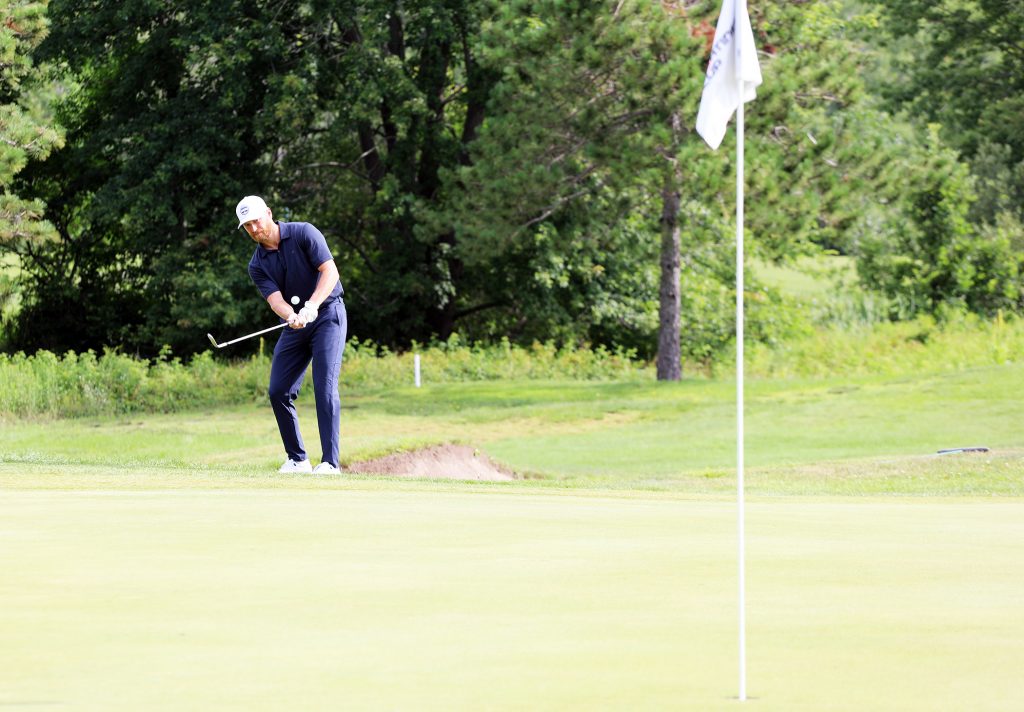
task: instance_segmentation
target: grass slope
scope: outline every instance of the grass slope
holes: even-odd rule
[[[479,447],[497,460],[530,477],[532,486],[715,493],[729,492],[735,463],[735,416],[731,383],[696,380],[679,383],[486,382],[352,393],[344,397],[342,459],[349,461],[440,442],[459,442]],[[809,494],[1023,495],[1024,438],[1019,431],[1024,405],[1017,395],[1024,387],[1024,365],[1007,365],[917,377],[860,377],[852,379],[754,381],[747,392],[746,447],[750,493]],[[127,473],[140,467],[175,468],[220,479],[270,477],[283,456],[269,407],[248,406],[188,414],[135,416],[131,418],[5,423],[0,435],[0,470],[14,483],[42,467],[54,464],[65,477],[91,465]],[[315,414],[308,398],[299,402],[312,459],[317,460]],[[935,456],[939,449],[981,444],[993,450],[987,455]]]

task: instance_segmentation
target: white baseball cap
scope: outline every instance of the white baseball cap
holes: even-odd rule
[[[245,223],[259,218],[266,214],[268,207],[262,198],[254,195],[250,195],[243,198],[238,204],[236,208],[236,215],[239,221],[238,227],[241,228]]]

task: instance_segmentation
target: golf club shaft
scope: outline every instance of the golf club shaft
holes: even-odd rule
[[[244,340],[282,328],[287,326],[287,322],[284,322],[275,326],[259,331],[228,341],[222,344],[218,344],[218,347],[223,347]]]

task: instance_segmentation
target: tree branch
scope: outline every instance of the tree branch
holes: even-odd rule
[[[471,315],[475,313],[489,309],[509,305],[504,301],[495,301],[481,304],[461,310],[456,311],[452,317],[456,320]]]
[[[352,240],[344,235],[337,234],[336,237],[351,248],[362,258],[364,262],[373,274],[379,274],[379,271],[374,263],[362,248]]]
[[[559,208],[575,199],[586,195],[594,190],[594,188],[585,188],[573,193],[558,198],[554,203],[543,209],[541,213],[533,218],[522,224],[516,230],[518,233],[548,218]],[[582,176],[573,181],[577,182],[582,179]],[[598,188],[602,185],[599,181]]]

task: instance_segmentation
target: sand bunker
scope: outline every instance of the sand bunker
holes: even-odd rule
[[[343,467],[346,472],[369,474],[379,474],[414,478],[495,481],[516,479],[516,474],[511,470],[492,461],[483,453],[469,446],[446,444],[408,452],[399,453],[372,460],[352,463]]]

